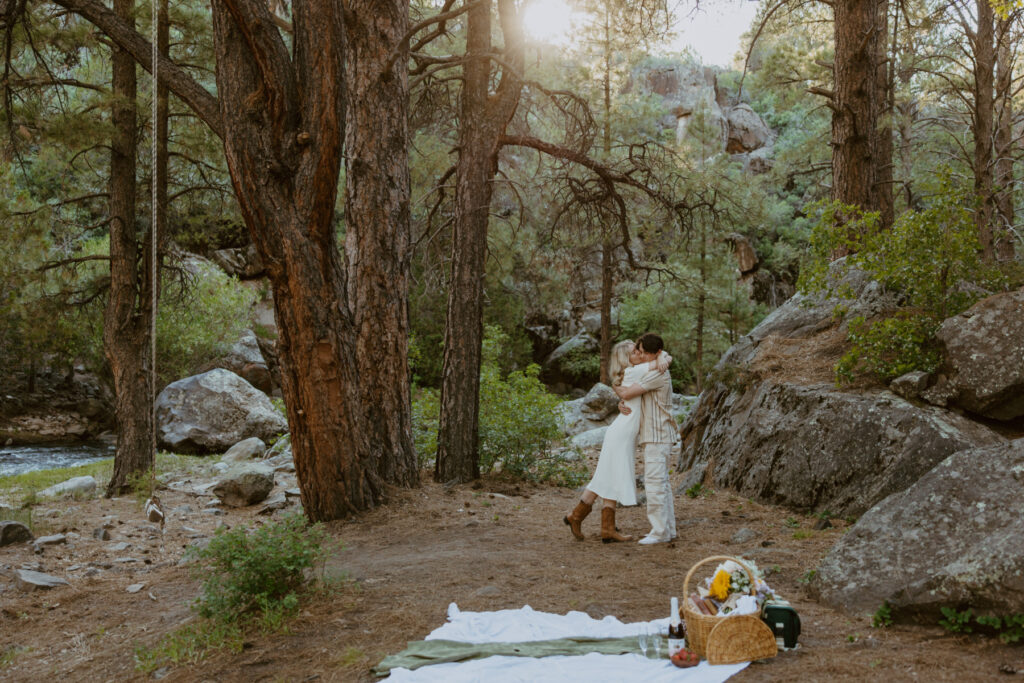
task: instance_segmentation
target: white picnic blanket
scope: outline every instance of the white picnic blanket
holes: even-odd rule
[[[556,656],[540,658],[497,656],[467,662],[436,664],[413,670],[398,668],[392,670],[388,682],[419,683],[430,681],[449,683],[476,683],[480,682],[521,683],[584,681],[588,683],[626,683],[633,680],[651,683],[720,683],[745,668],[749,663],[711,666],[705,661],[690,669],[678,669],[666,659],[653,660],[653,648],[649,646],[647,659],[638,654],[608,656],[593,653],[581,656]],[[535,611],[527,605],[520,609],[489,612],[463,612],[452,602],[448,609],[448,622],[428,635],[425,640],[440,639],[476,643],[545,640],[576,636],[607,638],[636,636],[644,625],[654,630],[667,632],[669,618],[625,624],[610,615],[598,621],[583,612],[573,611],[563,615]]]

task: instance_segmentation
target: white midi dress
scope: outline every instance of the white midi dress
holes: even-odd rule
[[[635,467],[634,463],[637,437],[641,419],[641,397],[638,396],[626,401],[626,406],[632,411],[628,415],[620,413],[609,427],[605,435],[598,462],[592,479],[586,488],[603,498],[617,501],[623,505],[629,506],[637,503],[635,483]],[[627,386],[638,383],[648,370],[648,363],[642,364],[625,369],[622,385]]]

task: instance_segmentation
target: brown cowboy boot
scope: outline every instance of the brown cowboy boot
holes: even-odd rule
[[[615,524],[615,508],[611,507],[603,507],[601,515],[601,537],[603,543],[620,542],[632,541],[634,537],[620,534],[616,529]]]
[[[564,523],[570,526],[570,530],[576,539],[581,541],[585,539],[581,529],[581,522],[588,516],[592,509],[592,505],[586,503],[581,500],[577,504],[571,513],[563,518]]]

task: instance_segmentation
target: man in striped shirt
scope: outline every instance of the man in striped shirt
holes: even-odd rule
[[[647,514],[653,529],[638,543],[646,545],[668,542],[676,537],[674,501],[668,474],[668,457],[677,432],[676,422],[671,414],[672,390],[670,374],[667,370],[641,382],[624,387],[620,385],[613,388],[623,401],[641,395],[641,419],[638,442],[644,457],[645,488],[647,497]],[[637,339],[630,360],[635,364],[653,361],[663,349],[664,344],[661,337],[652,333],[646,333]],[[620,402],[620,411],[628,414],[629,410]]]

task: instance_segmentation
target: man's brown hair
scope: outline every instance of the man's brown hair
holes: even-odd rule
[[[662,338],[656,334],[648,332],[643,334],[636,340],[636,344],[645,352],[655,354],[664,349],[664,343]]]

